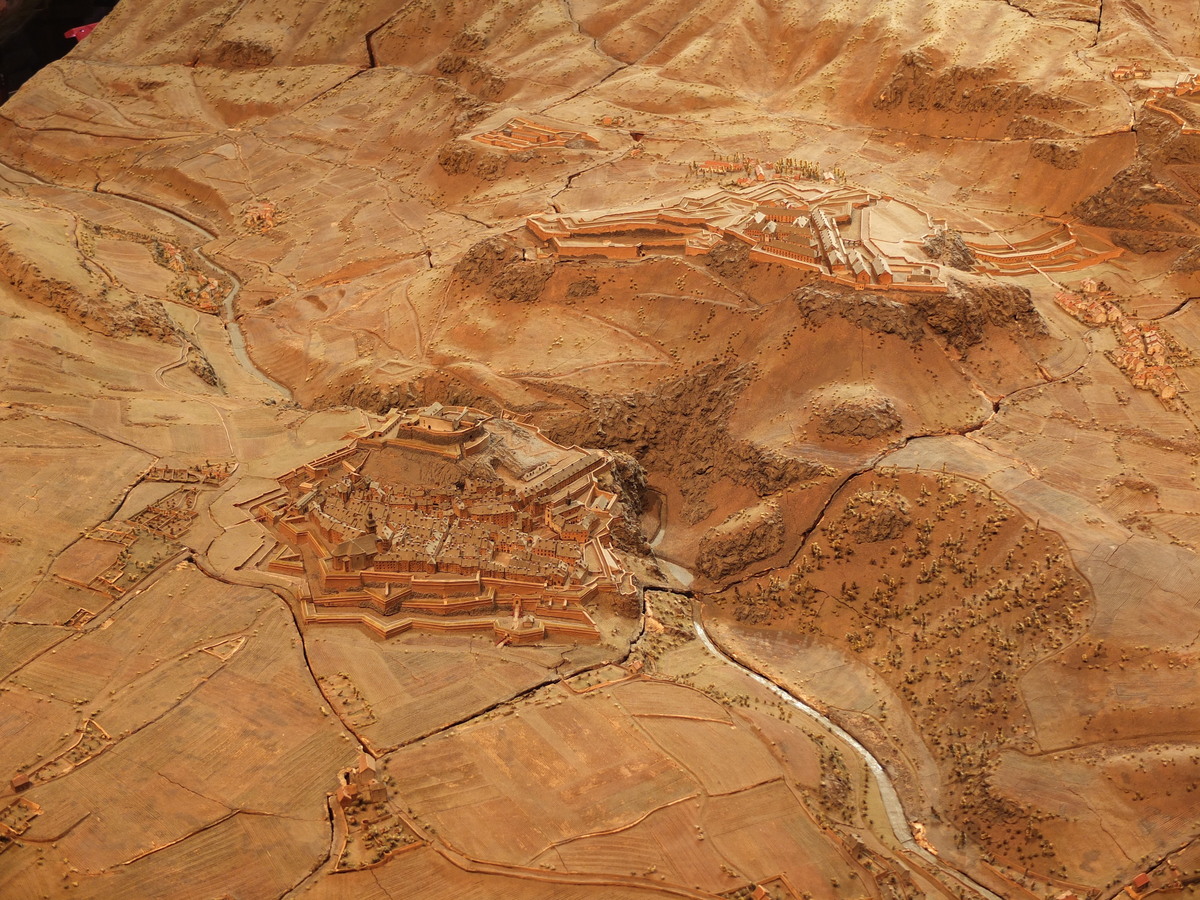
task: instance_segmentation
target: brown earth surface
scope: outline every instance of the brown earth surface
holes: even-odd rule
[[[1194,97],[1175,82],[1200,70],[1200,18],[1193,3],[1069,0],[779,3],[563,0],[308,4],[122,2],[71,54],[35,75],[0,110],[0,644],[0,897],[751,897],[758,884],[771,898],[1095,898],[1192,891],[1200,864],[1200,766],[1198,425],[1190,394],[1200,388],[1200,146]],[[602,640],[495,641],[490,632],[398,634],[305,619],[312,587],[256,513],[286,473],[347,446],[390,410],[437,403],[505,414],[560,444],[606,452],[612,558],[636,588],[619,602],[584,599]],[[759,253],[727,231],[671,242],[696,224],[662,220],[584,254],[526,227],[529,216],[604,217],[726,191],[734,198],[795,171],[802,188],[870,194],[839,226],[850,248],[877,244],[936,271],[932,286],[844,278]],[[364,750],[377,761],[376,797],[345,796]],[[487,143],[527,119],[558,142]],[[1064,290],[1116,312],[1098,323],[1057,298]],[[1043,236],[1066,235],[1067,269]],[[1149,72],[1121,81],[1113,69],[1135,63]]]

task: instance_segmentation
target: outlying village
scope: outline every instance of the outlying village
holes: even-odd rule
[[[1165,403],[1173,402],[1184,388],[1176,370],[1177,366],[1193,366],[1196,360],[1157,322],[1128,318],[1117,304],[1115,294],[1095,278],[1083,278],[1074,290],[1062,290],[1056,293],[1055,300],[1064,310],[1083,323],[1095,326],[1109,325],[1117,338],[1117,347],[1107,354],[1115,366],[1126,375],[1135,387],[1152,392]]]

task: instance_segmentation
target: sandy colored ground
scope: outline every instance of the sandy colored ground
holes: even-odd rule
[[[122,3],[71,55],[40,73],[0,110],[0,690],[0,820],[15,838],[0,845],[0,896],[256,897],[709,897],[784,876],[798,897],[1114,897],[1142,870],[1163,888],[1195,871],[1197,756],[1197,454],[1200,138],[1143,101],[1198,68],[1195,5],[1055,0],[784,4],[505,0],[297,5],[268,0],[207,6]],[[299,625],[299,580],[265,571],[275,544],[250,511],[281,473],[342,447],[376,412],[435,401],[524,414],[556,441],[629,454],[625,550],[643,585],[689,587],[693,596],[647,591],[630,638],[615,646],[498,648],[478,637],[373,638],[357,627]],[[948,292],[857,291],[721,244],[707,255],[655,254],[628,260],[555,258],[526,219],[660,204],[735,179],[702,176],[697,163],[795,159],[917,211],[888,224],[889,240],[920,256],[926,220],[977,244],[1015,243],[1069,223],[1086,245],[1122,253],[1086,270],[991,277],[937,263]],[[371,869],[336,870],[350,821],[331,798],[363,746],[379,756],[392,816],[413,840]],[[1090,293],[1096,278],[1126,320],[1153,323],[1169,344],[1173,399],[1139,388],[1119,366],[1120,328],[1081,322],[1054,300],[1061,289]],[[153,466],[227,466],[170,533],[120,543],[183,484],[147,480]],[[694,639],[695,614],[727,653],[823,711],[883,765],[904,809],[895,810],[860,752]],[[509,152],[473,140],[517,116],[596,140]],[[1115,81],[1112,69],[1137,62],[1148,77]],[[1194,94],[1162,102],[1194,119]]]

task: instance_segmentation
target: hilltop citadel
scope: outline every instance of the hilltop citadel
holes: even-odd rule
[[[764,180],[742,189],[713,188],[686,195],[674,204],[641,206],[598,212],[543,214],[527,218],[527,229],[544,244],[544,252],[551,256],[629,260],[651,255],[704,255],[726,238],[748,244],[751,259],[813,271],[824,279],[859,289],[945,292],[948,287],[939,267],[921,249],[925,238],[947,227],[906,202],[848,185],[802,185],[782,180]],[[1075,270],[1115,257],[1121,252],[1084,228],[1060,222],[1038,233],[994,242],[966,241],[981,274],[1012,275]]]

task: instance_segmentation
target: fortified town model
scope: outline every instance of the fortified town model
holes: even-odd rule
[[[1086,900],[1194,899],[1200,884],[1200,21],[1196,0],[433,0],[291,3],[280,0],[123,0],[99,21],[69,20],[75,2],[0,1],[0,900]],[[35,73],[28,55],[66,32],[76,44]]]
[[[269,524],[288,548],[268,562],[270,571],[306,576],[311,595],[304,600],[304,618],[312,624],[359,620],[386,638],[412,628],[434,631],[492,630],[501,644],[538,642],[543,639],[598,640],[601,634],[585,607],[635,590],[612,550],[608,527],[616,496],[599,488],[596,477],[610,467],[605,454],[560,447],[527,426],[464,407],[435,405],[394,415],[344,448],[290,471],[278,479],[284,489],[255,506],[255,514]],[[511,610],[511,616],[493,617],[498,609]]]

